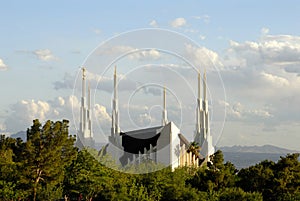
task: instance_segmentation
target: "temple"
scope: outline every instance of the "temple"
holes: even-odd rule
[[[172,122],[169,122],[167,118],[166,94],[166,88],[163,89],[163,101],[162,124],[154,127],[130,131],[121,131],[119,124],[118,99],[117,93],[118,81],[116,67],[114,68],[114,94],[112,104],[112,121],[111,134],[109,137],[109,143],[106,147],[106,153],[110,154],[115,160],[118,163],[124,166],[130,164],[138,164],[144,161],[150,161],[172,167],[172,169],[182,166],[199,166],[205,161],[209,161],[209,156],[214,153],[214,148],[212,142],[212,137],[210,133],[208,100],[207,99],[206,71],[204,74],[203,79],[203,99],[201,99],[201,77],[199,72],[198,75],[198,93],[196,111],[196,126],[194,140],[194,142],[200,146],[198,153],[193,153],[190,148],[192,143],[187,140],[176,125]]]

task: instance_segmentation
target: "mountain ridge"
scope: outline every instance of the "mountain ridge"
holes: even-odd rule
[[[283,148],[272,145],[267,145],[257,146],[259,145],[247,146],[235,145],[233,146],[226,146],[216,148],[219,149],[223,152],[229,152],[248,153],[262,153],[279,154],[298,153],[300,152],[300,151]]]

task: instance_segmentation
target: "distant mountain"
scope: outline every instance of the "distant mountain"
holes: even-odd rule
[[[261,146],[235,146],[229,147],[227,146],[218,148],[223,152],[230,152],[247,153],[263,153],[278,154],[282,154],[284,155],[288,153],[294,153],[299,152],[299,151],[282,148],[271,145],[265,145]]]
[[[14,134],[11,134],[10,137],[13,138],[20,138],[24,141],[26,141],[27,135],[26,131],[20,131]]]
[[[216,148],[219,149],[223,152],[225,162],[229,161],[234,164],[237,169],[240,169],[248,167],[257,164],[262,161],[264,160],[268,160],[276,162],[280,159],[281,156],[285,157],[288,153],[299,153],[299,151],[286,149],[278,147],[271,145],[265,145],[261,146],[241,146],[223,147]]]

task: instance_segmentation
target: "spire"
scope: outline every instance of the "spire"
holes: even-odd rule
[[[163,106],[165,112],[166,109],[166,89],[164,86],[163,97]]]
[[[86,89],[85,82],[86,75],[85,72],[86,71],[85,67],[83,67],[81,68],[82,72],[82,93],[81,100],[80,117],[80,129],[81,133],[83,133],[85,129],[86,124],[85,123],[86,118],[85,105],[85,87]]]
[[[117,78],[116,65],[114,68],[114,98],[116,101],[117,97]]]
[[[201,94],[201,80],[200,69],[198,72],[198,95],[197,99],[196,116],[196,124],[195,137],[195,141],[198,142],[200,141],[201,124],[202,105]]]
[[[203,83],[203,91],[204,101],[208,100],[207,99],[207,85],[206,80],[207,82],[206,78],[207,80],[206,75],[206,68],[204,72]]]
[[[113,107],[112,116],[112,124],[111,133],[112,135],[116,134],[120,132],[119,126],[119,122],[118,105],[117,88],[117,74],[116,67],[115,65],[114,72],[114,95],[112,103]]]
[[[85,67],[82,67],[82,97],[85,97],[85,87],[86,89],[85,83],[86,73],[85,75],[86,70]]]
[[[162,120],[162,125],[165,126],[168,122],[167,117],[166,102],[166,89],[164,86],[163,95],[163,105]]]
[[[91,104],[91,99],[90,86],[90,82],[88,82],[88,109],[90,112]]]
[[[201,98],[201,80],[200,69],[198,72],[198,100],[202,99]]]
[[[91,116],[91,95],[90,86],[90,82],[88,82],[88,102],[87,117],[88,126],[89,134],[90,136],[88,137],[93,137],[92,131]]]

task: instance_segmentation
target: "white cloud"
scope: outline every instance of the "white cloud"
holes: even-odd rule
[[[174,19],[171,23],[171,26],[174,28],[178,28],[186,25],[187,22],[186,21],[184,18],[178,18]]]
[[[75,130],[75,125],[78,129],[79,121],[79,116],[80,102],[76,96],[70,96],[66,97],[58,97],[53,100],[46,101],[40,100],[22,100],[17,102],[12,105],[10,109],[9,114],[4,121],[4,124],[0,124],[0,130],[5,128],[7,132],[13,133],[17,132],[21,130],[25,130],[31,126],[34,119],[38,119],[43,122],[49,119],[55,121],[57,120],[68,119],[70,120],[70,127],[73,133]],[[97,120],[102,124],[110,126],[110,117],[103,105],[95,104],[92,112],[97,118],[92,115],[92,119],[94,126],[96,123]],[[76,125],[73,124],[75,121]],[[75,117],[75,119],[72,118]]]
[[[37,55],[37,58],[43,61],[50,61],[58,59],[52,54],[52,52],[48,49],[38,49],[40,50],[36,50],[32,52],[36,57]]]
[[[220,68],[224,67],[223,66],[218,54],[215,52],[204,47],[197,47],[193,46],[190,44],[186,44],[186,50],[185,48],[186,54],[186,58],[193,61],[193,63],[202,68],[206,68],[211,70],[215,68],[215,67]]]
[[[264,27],[261,29],[261,34],[264,35],[268,34],[269,33],[269,29]]]
[[[280,87],[285,87],[289,86],[289,81],[286,79],[282,77],[270,74],[271,73],[261,72],[261,75],[263,79],[272,84]]]
[[[160,52],[155,49],[152,49],[148,50],[143,50],[135,52],[134,53],[129,55],[129,59],[136,60],[134,59],[142,61],[147,60],[156,60],[160,58],[161,56]]]
[[[263,130],[273,130],[278,128],[282,125],[290,125],[291,123],[300,121],[300,108],[298,105],[300,98],[299,94],[300,82],[299,76],[300,70],[300,37],[291,35],[270,35],[267,28],[261,30],[262,36],[256,41],[248,41],[240,42],[230,41],[230,45],[222,59],[224,66],[221,73],[227,93],[227,97],[233,102],[238,101],[242,106],[236,103],[228,106],[226,106],[227,110],[228,118],[237,121],[245,123],[253,122],[253,125],[263,124]],[[261,130],[262,134],[265,131]]]
[[[4,71],[7,70],[8,67],[7,66],[1,58],[0,59],[0,71]]]
[[[199,37],[201,40],[205,40],[206,38],[207,37],[203,35],[199,35]]]
[[[50,106],[47,102],[43,101],[27,100],[22,100],[10,106],[11,112],[10,114],[5,121],[5,123],[6,127],[9,132],[16,132],[21,130],[25,130],[27,128],[31,125],[32,120],[36,119],[40,119],[42,121],[47,120],[45,119],[46,115],[50,112]]]
[[[153,27],[158,27],[158,25],[156,21],[157,20],[153,20],[148,24]]]
[[[245,120],[249,122],[250,121],[261,121],[262,119],[265,120],[273,117],[273,113],[272,115],[268,108],[257,108],[251,109],[239,102],[236,102],[232,104],[228,103],[230,102],[222,101],[218,101],[218,105],[225,108],[226,110],[227,117],[226,119],[230,121],[245,121]]]
[[[283,67],[281,66],[300,65],[300,36],[282,35],[266,35],[261,38],[259,42],[248,41],[240,43],[234,41],[230,41],[230,47],[228,50],[229,55],[237,57],[237,58],[245,60],[248,66],[255,66],[259,65],[261,66],[266,65]]]
[[[94,110],[95,116],[98,118],[96,119],[102,123],[109,124],[110,126],[111,118],[106,109],[107,108],[99,104],[95,104],[94,106]]]

